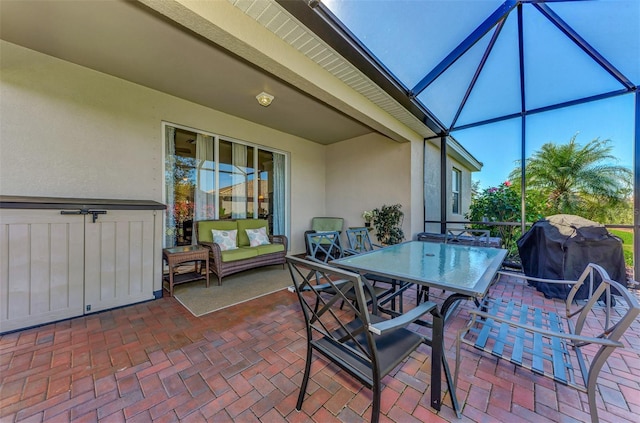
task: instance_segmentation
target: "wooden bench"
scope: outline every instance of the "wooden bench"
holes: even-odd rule
[[[587,393],[592,422],[598,421],[595,393],[598,374],[608,358],[615,349],[624,345],[619,340],[640,312],[638,301],[626,288],[611,279],[603,268],[590,263],[577,281],[559,281],[527,277],[521,274],[501,272],[501,276],[508,275],[538,282],[559,283],[573,285],[565,304],[564,314],[509,300],[486,298],[478,310],[470,311],[471,318],[467,325],[459,331],[456,348],[456,367],[454,379],[457,385],[460,365],[460,344],[466,344],[561,383]],[[592,295],[586,300],[579,300],[580,306],[574,303],[573,299],[580,286],[588,282]]]

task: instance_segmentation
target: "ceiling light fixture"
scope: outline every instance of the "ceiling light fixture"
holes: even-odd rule
[[[275,97],[265,92],[262,92],[256,96],[257,101],[258,99],[259,104],[265,107],[269,106]]]

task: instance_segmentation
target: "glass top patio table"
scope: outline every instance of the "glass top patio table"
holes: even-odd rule
[[[442,394],[441,385],[441,369],[444,369],[453,407],[460,418],[460,410],[450,372],[444,353],[444,326],[446,313],[453,304],[469,298],[481,298],[486,294],[493,279],[506,256],[507,250],[487,247],[466,246],[418,241],[410,241],[369,252],[331,261],[332,265],[361,273],[371,273],[397,280],[419,284],[427,287],[440,288],[451,293],[444,302],[433,314],[431,348],[432,346],[431,387],[431,406],[437,410],[441,409]],[[412,284],[407,284],[397,292],[402,296],[402,291]],[[441,362],[442,366],[435,364]]]
[[[463,295],[479,298],[485,295],[496,273],[499,269],[506,255],[507,251],[503,249],[471,246],[466,246],[418,241],[410,241],[369,252],[332,261],[331,264],[347,269],[365,273],[372,273],[391,278],[420,284],[431,287],[440,288]]]

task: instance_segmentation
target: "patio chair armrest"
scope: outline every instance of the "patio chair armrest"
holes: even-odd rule
[[[209,249],[209,253],[210,261],[211,265],[213,265],[215,269],[219,269],[222,261],[222,251],[219,245],[213,242],[200,241],[199,244],[200,245],[208,249]]]
[[[534,326],[517,322],[513,320],[502,318],[495,315],[477,310],[471,310],[470,313],[471,318],[467,327],[462,329],[461,332],[463,332],[477,322],[483,324],[484,320],[490,319],[494,321],[507,324],[511,326],[524,329],[524,330],[540,334],[547,337],[560,338],[571,341],[575,344],[579,344],[583,345],[588,344],[596,344],[605,346],[620,347],[624,347],[623,343],[604,338],[578,335],[572,333],[552,331]]]
[[[327,283],[322,283],[324,284],[320,284],[309,286],[307,286],[301,290],[304,291],[310,291],[312,290],[320,292],[330,292],[333,290],[333,286],[331,284]],[[335,286],[339,288],[343,285],[349,281],[345,280],[337,280],[339,281],[334,281]],[[295,292],[295,288],[294,286],[294,290]]]
[[[521,273],[500,270],[496,273],[500,276],[506,276],[515,278],[524,279],[528,281],[554,284],[558,284],[573,285],[579,282],[576,280],[565,280],[547,279],[528,276],[522,273]]]
[[[425,314],[430,312],[438,306],[434,302],[426,301],[408,312],[392,319],[369,325],[369,331],[377,335],[381,335],[394,330],[405,327],[418,319]]]
[[[307,260],[320,264],[326,265],[328,263],[323,262],[323,261],[316,258],[310,255],[308,255],[304,258]]]
[[[343,252],[345,256],[357,255],[360,254],[360,253],[353,249],[347,248],[343,248]]]

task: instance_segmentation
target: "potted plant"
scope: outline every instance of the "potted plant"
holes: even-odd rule
[[[403,220],[404,214],[401,210],[401,204],[396,204],[391,206],[383,205],[381,208],[373,210],[373,217],[372,219],[378,241],[383,244],[388,245],[398,244],[404,240],[404,233],[401,228]]]
[[[371,222],[374,216],[374,215],[373,211],[364,211],[362,215],[363,220],[364,218],[365,223],[365,227],[369,227],[371,226]]]

